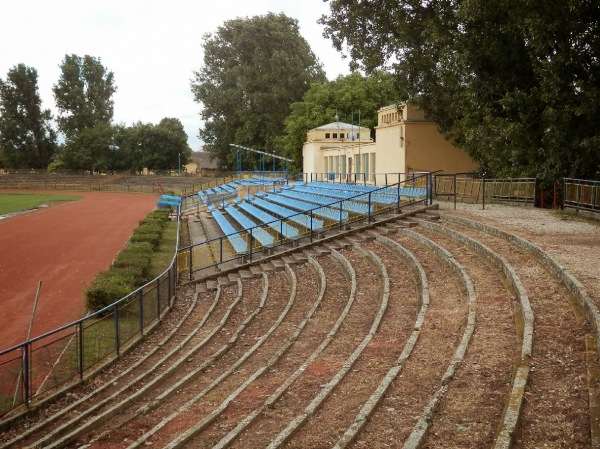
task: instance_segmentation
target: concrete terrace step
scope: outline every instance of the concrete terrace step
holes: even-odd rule
[[[220,276],[217,278],[217,282],[220,287],[223,287],[228,286],[232,284],[232,282],[229,277],[230,276]]]

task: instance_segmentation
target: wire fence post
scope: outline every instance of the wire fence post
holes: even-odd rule
[[[143,300],[143,292],[141,288],[139,291],[139,315],[140,332],[142,336],[143,335],[144,325],[144,318],[143,320],[144,315]]]
[[[25,404],[29,404],[30,398],[30,343],[28,340],[23,347],[23,358],[22,356],[23,364],[22,370],[23,382],[23,399]]]
[[[78,342],[79,346],[78,351],[79,355],[78,359],[78,368],[80,380],[84,379],[83,378],[84,366],[84,344],[83,329],[84,331],[83,325],[83,321],[79,321],[77,326],[78,338]]]
[[[114,308],[115,320],[115,348],[117,356],[120,356],[120,341],[119,320],[119,308],[118,304],[115,304]]]

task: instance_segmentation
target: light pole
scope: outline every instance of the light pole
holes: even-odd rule
[[[181,155],[179,152],[178,157],[178,173],[180,177],[181,175]]]

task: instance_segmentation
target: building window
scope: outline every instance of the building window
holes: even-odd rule
[[[340,138],[343,139],[344,137],[344,133],[340,133]]]
[[[337,137],[337,133],[333,133],[333,138],[336,139]]]
[[[330,138],[330,133],[325,133],[325,138],[328,139]]]
[[[360,139],[360,133],[357,133],[356,136],[357,139]]]

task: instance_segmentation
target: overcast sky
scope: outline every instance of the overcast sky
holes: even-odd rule
[[[178,118],[184,125],[192,150],[197,151],[202,146],[198,138],[200,104],[194,102],[190,87],[190,80],[203,62],[202,37],[204,33],[213,32],[227,20],[281,12],[298,20],[301,34],[307,41],[322,64],[330,80],[349,73],[348,64],[333,48],[330,41],[322,37],[323,27],[316,23],[320,15],[328,13],[329,4],[319,0],[124,0],[100,0],[96,1],[74,0],[2,0],[0,17],[0,78],[5,79],[9,70],[21,62],[38,71],[38,86],[44,109],[49,108],[56,114],[52,89],[59,79],[61,62],[66,54],[88,55],[100,58],[103,65],[114,74],[118,90],[114,96],[114,122],[130,125],[138,121],[157,124],[164,117]]]

